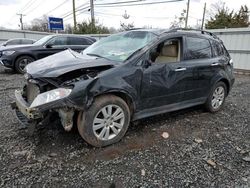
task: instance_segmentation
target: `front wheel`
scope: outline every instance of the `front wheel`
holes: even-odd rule
[[[15,70],[19,73],[23,74],[24,72],[24,70],[25,66],[34,61],[35,59],[29,56],[22,56],[18,58],[15,62]]]
[[[130,121],[130,112],[128,107],[125,101],[118,97],[113,95],[107,95],[103,96],[97,97],[91,107],[86,111],[79,113],[78,118],[77,127],[78,125],[78,130],[83,139],[90,144],[97,147],[101,147],[105,146],[110,145],[119,141],[125,134],[128,128]]]
[[[227,92],[227,88],[224,82],[220,82],[216,83],[205,104],[206,109],[210,112],[214,112],[212,113],[219,111],[222,107],[225,101],[226,96]]]

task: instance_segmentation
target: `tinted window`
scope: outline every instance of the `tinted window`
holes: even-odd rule
[[[33,44],[33,41],[31,40],[26,39],[22,39],[22,44]]]
[[[215,57],[224,55],[224,49],[222,45],[218,42],[217,41],[213,41],[213,45],[214,53]]]
[[[88,45],[92,44],[91,41],[88,40],[88,39],[77,37],[70,37],[69,40],[69,45]]]
[[[187,46],[187,50],[186,59],[190,60],[191,59],[197,59],[210,58],[212,53],[211,50],[211,46],[208,40],[206,39],[190,37],[188,37],[186,38]]]
[[[67,38],[69,37],[55,37],[49,41],[49,44],[52,45],[67,45]]]
[[[21,40],[17,39],[13,39],[15,40],[11,40],[7,42],[7,45],[12,45],[21,44]]]

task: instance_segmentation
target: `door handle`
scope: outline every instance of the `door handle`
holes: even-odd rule
[[[176,69],[175,68],[175,72],[184,71],[187,69],[185,68],[180,67]]]
[[[218,66],[220,64],[216,63],[212,63],[211,66]]]

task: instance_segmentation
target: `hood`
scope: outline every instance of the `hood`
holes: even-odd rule
[[[37,45],[31,44],[25,44],[21,45],[17,45],[3,46],[0,47],[0,51],[15,50],[13,51],[17,50],[24,49],[36,46]]]
[[[57,77],[64,74],[78,69],[106,66],[114,67],[113,66],[118,63],[103,58],[99,58],[97,57],[84,55],[73,51],[69,49],[64,51],[63,51],[47,57],[36,61],[31,63],[26,66],[26,72],[34,78],[43,77]]]

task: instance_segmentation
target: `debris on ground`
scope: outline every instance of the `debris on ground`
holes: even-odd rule
[[[167,132],[163,132],[162,135],[162,137],[166,139],[169,138],[169,133]]]
[[[23,76],[10,71],[6,72],[0,65],[0,88],[7,88],[0,91],[0,187],[92,187],[128,187],[246,187],[250,187],[250,167],[249,158],[244,158],[249,155],[250,131],[250,76],[237,76],[235,84],[226,100],[223,108],[220,112],[212,114],[205,112],[201,106],[156,116],[138,121],[136,125],[130,126],[124,138],[116,144],[103,148],[95,148],[88,145],[79,135],[75,126],[71,132],[65,132],[58,121],[44,125],[44,129],[38,126],[31,137],[25,129],[18,129],[20,125],[9,105],[14,99],[14,88],[20,88],[25,82]],[[202,145],[195,143],[194,138],[203,140]],[[215,164],[217,170],[211,170]],[[237,145],[242,151],[236,150]],[[206,163],[209,158],[212,162]],[[164,142],[164,138],[169,138]]]

